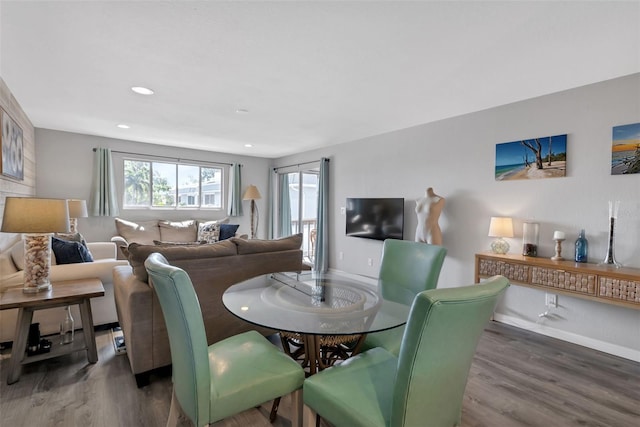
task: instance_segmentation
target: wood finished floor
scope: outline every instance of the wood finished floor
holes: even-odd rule
[[[533,426],[548,427],[564,426],[640,427],[640,364],[585,348],[497,323],[491,323],[482,337],[470,373],[463,405],[463,427]],[[172,381],[168,375],[154,375],[149,386],[137,389],[125,355],[116,355],[108,332],[98,332],[99,362],[92,366],[81,353],[24,366],[20,381],[10,386],[6,384],[8,360],[5,355],[0,363],[0,426],[36,426],[131,427],[164,426],[168,415]],[[269,403],[251,410],[215,424],[220,427],[272,426],[268,421]],[[289,427],[290,404],[285,398],[274,427]]]

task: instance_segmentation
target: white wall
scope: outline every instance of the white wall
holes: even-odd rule
[[[474,253],[487,250],[492,239],[487,236],[490,216],[514,216],[516,237],[509,240],[513,254],[521,250],[522,219],[533,219],[541,224],[539,256],[553,256],[553,230],[564,230],[569,238],[562,254],[573,257],[572,243],[581,228],[585,228],[589,244],[590,262],[600,262],[605,256],[608,218],[608,199],[621,200],[616,239],[616,259],[626,265],[640,268],[640,174],[613,177],[610,172],[612,126],[640,122],[640,74],[617,79],[467,115],[397,131],[276,160],[276,166],[330,157],[330,203],[333,208],[330,217],[330,268],[377,277],[382,242],[345,236],[345,220],[339,209],[348,197],[405,197],[405,239],[412,241],[416,226],[413,202],[430,186],[447,201],[440,221],[448,253],[438,286],[459,286],[473,283]],[[544,292],[512,285],[498,309],[497,319],[640,361],[640,311],[562,296],[553,318],[540,320],[537,315],[544,310]],[[495,145],[499,143],[568,133],[567,177],[541,180],[498,182],[494,179]],[[374,258],[373,266],[367,266],[367,258]],[[341,252],[345,255],[341,261],[337,255]]]
[[[266,185],[270,161],[266,159],[170,147],[37,128],[35,134],[36,140],[37,176],[36,193],[39,197],[76,198],[89,200],[93,168],[94,147],[110,148],[114,151],[119,151],[206,161],[243,164],[242,177],[243,192],[250,183],[257,185],[263,198],[257,201],[259,212],[266,212],[268,189]],[[124,210],[120,202],[120,217],[133,220],[156,219],[180,220],[189,218],[202,219],[217,219],[227,216],[226,211],[206,211],[174,209]],[[78,218],[78,228],[88,241],[108,241],[115,233],[114,219],[109,217]],[[231,219],[230,223],[240,223],[239,232],[250,234],[250,209],[249,202],[243,202],[243,216]],[[116,185],[122,193],[123,186],[122,155],[114,154],[114,173],[116,177]],[[261,219],[258,236],[266,239],[266,226],[265,219]]]

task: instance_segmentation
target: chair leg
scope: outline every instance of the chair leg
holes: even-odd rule
[[[303,427],[303,406],[304,408],[303,399],[302,388],[301,388],[291,393],[292,403],[292,414],[291,423],[292,427]]]
[[[282,397],[277,397],[279,398],[274,399],[272,406],[272,407],[269,418],[270,422],[272,423],[275,421],[281,398]]]

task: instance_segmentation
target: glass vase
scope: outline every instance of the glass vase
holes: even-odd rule
[[[619,205],[620,201],[609,201],[609,221],[608,234],[607,251],[605,258],[602,263],[603,264],[618,267],[622,266],[615,258],[614,248],[615,236],[615,225],[617,220]]]

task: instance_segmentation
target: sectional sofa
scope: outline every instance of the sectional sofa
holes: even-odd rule
[[[145,245],[134,243],[128,244],[128,257],[130,265],[116,267],[113,271],[115,299],[118,316],[125,340],[130,365],[139,387],[148,384],[150,371],[172,364],[167,331],[159,302],[144,268],[144,261],[152,252],[159,252],[172,264],[185,270],[189,275],[196,291],[202,311],[208,343],[210,344],[239,333],[254,329],[265,335],[275,333],[270,330],[257,327],[230,314],[222,303],[222,294],[231,285],[259,275],[282,271],[300,271],[305,268],[302,262],[302,234],[275,240],[249,240],[235,237],[212,244],[172,245]]]

